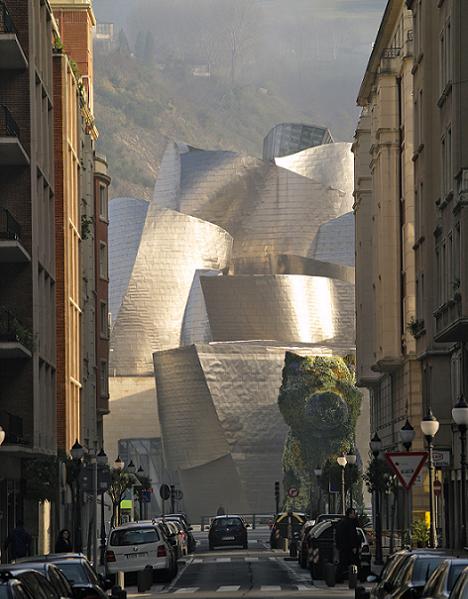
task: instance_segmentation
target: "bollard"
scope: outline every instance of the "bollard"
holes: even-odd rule
[[[336,583],[336,565],[333,563],[327,562],[325,565],[325,583],[330,587],[334,587]]]
[[[142,593],[147,591],[151,589],[153,581],[153,569],[151,565],[147,565],[143,570],[138,571],[137,576],[137,585],[138,593]]]
[[[204,532],[205,524],[205,519],[202,515],[201,520],[201,532]]]
[[[252,529],[255,530],[256,528],[256,516],[257,515],[253,514],[252,519]]]
[[[284,551],[287,552],[288,552],[288,547],[289,545],[288,540],[286,537],[284,540]]]
[[[349,589],[356,589],[357,583],[358,573],[358,569],[356,565],[353,564],[349,566],[348,571],[348,585]]]

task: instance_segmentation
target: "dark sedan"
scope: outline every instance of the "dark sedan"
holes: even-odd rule
[[[395,588],[390,594],[391,599],[413,599],[421,597],[425,584],[434,571],[448,556],[431,554],[413,554],[405,560],[400,569],[395,581]]]
[[[34,599],[27,589],[24,584],[8,572],[3,571],[2,573],[0,570],[0,599]]]
[[[240,516],[220,516],[213,519],[208,533],[209,549],[212,550],[216,547],[227,546],[240,546],[247,550],[248,546],[247,525]]]

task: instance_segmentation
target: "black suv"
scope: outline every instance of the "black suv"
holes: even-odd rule
[[[211,523],[208,535],[209,545],[209,549],[212,550],[216,547],[223,546],[240,546],[246,550],[248,547],[247,528],[248,526],[240,516],[229,516],[225,515],[214,518]]]

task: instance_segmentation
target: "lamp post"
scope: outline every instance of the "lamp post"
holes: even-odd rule
[[[407,418],[405,423],[399,432],[400,439],[403,446],[407,452],[410,452],[414,438],[416,433],[413,427]],[[404,492],[406,500],[406,507],[403,511],[403,519],[405,526],[402,527],[407,530],[409,535],[412,527],[411,502],[411,491],[405,489]],[[401,537],[401,544],[403,548],[405,544],[404,534],[402,532]]]
[[[143,484],[140,480],[145,477],[145,472],[141,464],[137,471],[137,478],[138,478],[140,482],[140,486],[138,491],[139,509],[139,519],[142,520],[144,519],[143,512]]]
[[[350,466],[352,466],[356,464],[357,458],[356,454],[355,449],[353,446],[348,452],[346,456],[347,462]],[[350,503],[350,507],[353,508],[353,489],[352,472],[350,471],[349,483]]]
[[[460,436],[460,462],[461,484],[461,516],[462,514],[461,531],[460,544],[461,548],[466,547],[467,539],[466,529],[467,525],[466,502],[466,436],[468,424],[468,405],[462,394],[457,403],[452,410],[452,416],[454,421],[457,425]]]
[[[347,459],[344,453],[337,457],[337,462],[341,468],[341,500],[342,512],[344,515],[346,511],[345,500],[345,468],[347,463]]]
[[[0,446],[2,445],[5,439],[6,434],[3,428],[0,425]]]
[[[320,513],[321,503],[321,494],[322,496],[321,489],[321,484],[322,468],[318,464],[314,470],[314,474],[316,478],[319,491],[319,494],[317,508],[317,515],[321,514]]]
[[[105,503],[104,499],[106,490],[103,487],[101,490],[101,514],[100,537],[100,565],[103,566],[104,564],[106,541],[105,513]],[[100,451],[97,455],[97,463],[98,467],[102,470],[106,467],[108,463],[108,458],[102,447]]]
[[[113,516],[114,514],[113,520],[118,521],[113,523],[119,525],[120,525],[120,499],[116,506],[115,504],[115,498],[113,501]],[[125,464],[123,460],[118,455],[113,465],[113,469],[118,473],[122,472],[124,468]]]
[[[70,451],[73,463],[73,480],[74,484],[73,503],[74,508],[73,513],[73,542],[74,550],[81,553],[82,547],[81,516],[81,488],[80,481],[82,461],[85,451],[82,445],[76,440]]]
[[[374,484],[375,504],[375,522],[376,544],[375,565],[383,565],[382,544],[382,529],[380,503],[380,489],[378,488],[378,484]],[[370,448],[376,464],[382,447],[382,442],[376,431],[370,442]]]
[[[427,443],[429,456],[428,457],[429,487],[430,520],[430,547],[433,548],[436,546],[436,533],[434,513],[434,480],[433,445],[434,438],[439,428],[440,424],[433,414],[431,409],[429,408],[426,415],[421,421],[420,426]]]

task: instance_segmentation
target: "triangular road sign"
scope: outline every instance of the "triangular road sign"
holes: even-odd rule
[[[387,460],[392,468],[395,472],[403,486],[408,490],[413,484],[426,461],[428,454],[427,452],[386,452],[385,455]]]

